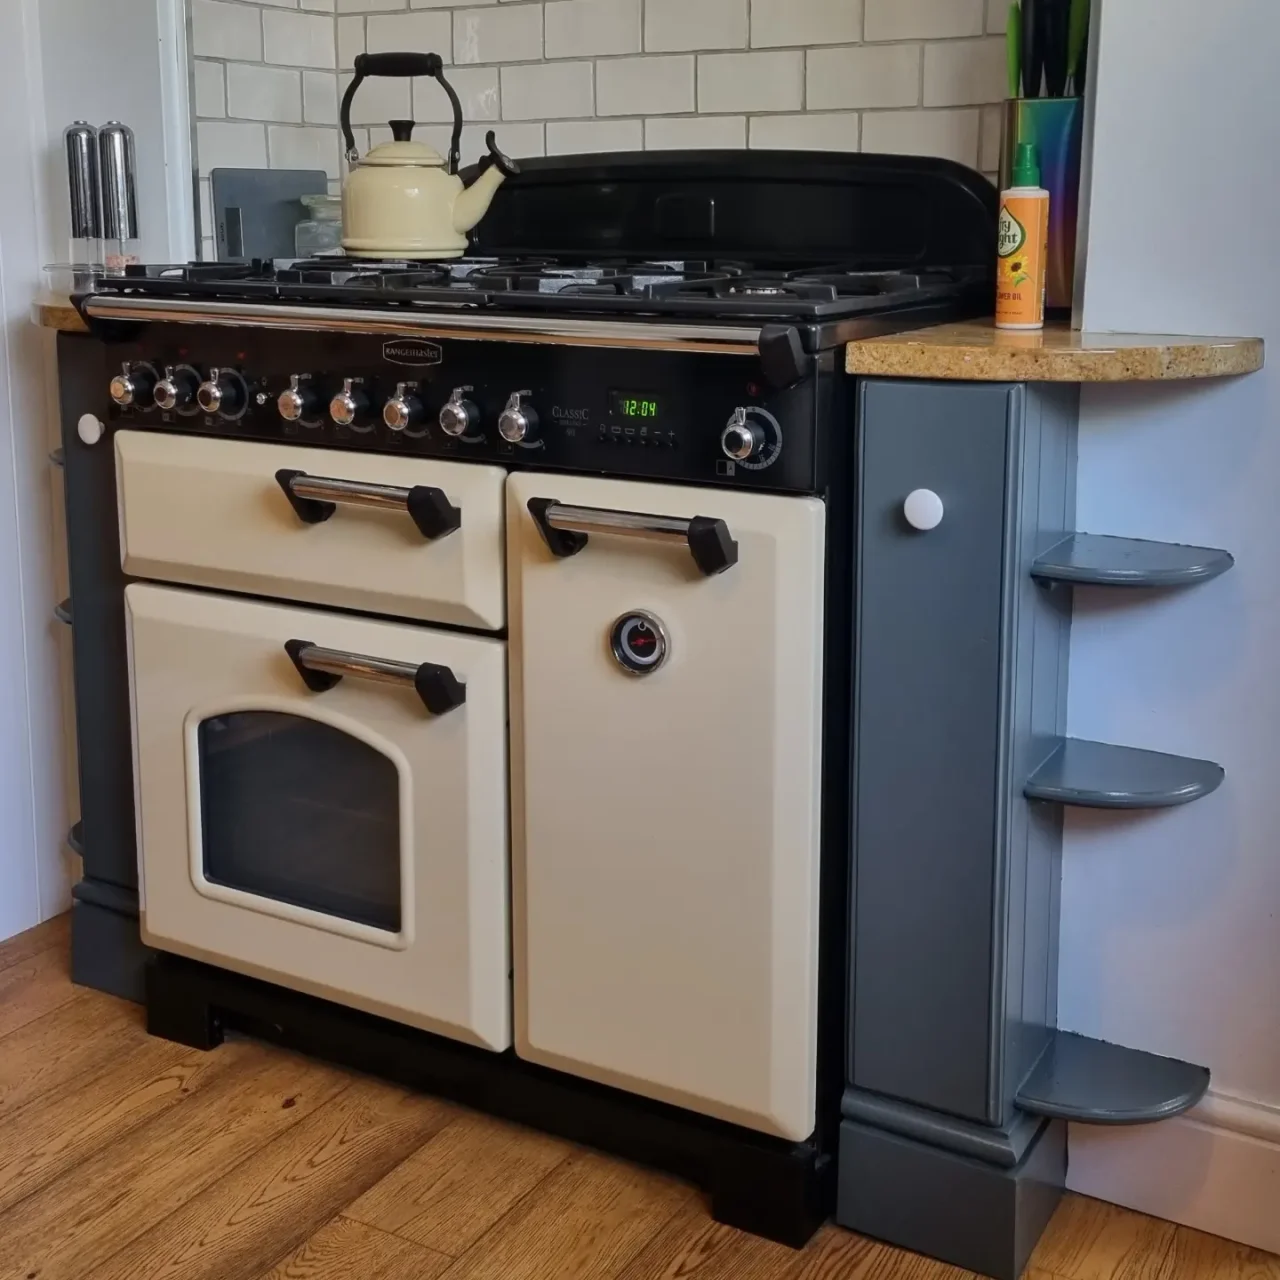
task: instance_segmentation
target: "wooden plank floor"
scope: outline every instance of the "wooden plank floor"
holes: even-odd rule
[[[800,1253],[713,1223],[695,1190],[663,1175],[446,1103],[263,1045],[238,1040],[205,1055],[144,1035],[140,1008],[69,983],[67,918],[63,917],[0,945],[0,1280],[541,1280],[962,1280],[966,1273],[828,1226]],[[1030,1280],[1165,1280],[1188,1276],[1243,1280],[1280,1280],[1279,1258],[1098,1202],[1068,1196],[1033,1258]]]

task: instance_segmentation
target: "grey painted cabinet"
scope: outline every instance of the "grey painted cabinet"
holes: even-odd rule
[[[840,1222],[996,1275],[1014,1275],[1053,1208],[1065,1169],[1064,1127],[1015,1108],[1015,1092],[1047,1047],[1054,1030],[1062,807],[1027,799],[1022,783],[1063,737],[1070,592],[1040,586],[1030,572],[1035,561],[1074,529],[1075,388],[879,381],[861,383],[858,401],[858,538],[856,614],[849,1038],[841,1149]],[[943,513],[935,528],[915,529],[904,514],[905,498],[919,488],[937,494]]]
[[[1159,808],[1198,799],[1217,787],[1223,771],[1214,763],[1064,736],[1072,585],[1085,582],[1132,594],[1137,587],[1195,585],[1231,568],[1228,552],[1080,533],[1073,528],[1077,387],[874,380],[859,384],[856,440],[857,513],[848,1037],[839,1158],[838,1221],[855,1229],[1008,1280],[1018,1275],[1059,1197],[1066,1168],[1065,1119],[1107,1124],[1153,1122],[1193,1106],[1209,1084],[1206,1069],[1057,1030],[1056,999],[1063,804]],[[934,495],[921,508],[906,500],[917,489]]]

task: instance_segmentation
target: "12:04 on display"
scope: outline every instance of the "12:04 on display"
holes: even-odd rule
[[[628,421],[656,421],[661,415],[661,401],[655,395],[616,390],[609,393],[609,407],[611,416]]]

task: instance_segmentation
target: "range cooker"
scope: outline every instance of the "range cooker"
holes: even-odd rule
[[[99,379],[102,411],[82,415],[67,478],[103,524],[92,617],[98,650],[76,678],[114,677],[87,750],[130,789],[143,940],[159,953],[147,980],[152,1030],[207,1044],[235,1017],[306,1047],[386,1070],[410,1057],[427,1085],[686,1173],[709,1185],[718,1218],[798,1243],[830,1209],[844,1035],[854,558],[852,387],[842,371],[846,340],[985,312],[996,195],[980,176],[942,161],[870,156],[694,153],[532,161],[500,191],[468,257],[446,264],[315,261],[135,268],[77,300],[97,342],[83,376]]]

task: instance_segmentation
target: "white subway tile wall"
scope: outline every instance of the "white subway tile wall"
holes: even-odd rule
[[[212,255],[208,171],[217,166],[324,168],[335,191],[341,174],[337,108],[357,53],[405,49],[439,52],[464,108],[463,161],[472,163],[484,150],[484,132],[493,127],[504,150],[516,156],[638,149],[745,148],[883,151],[945,156],[992,174],[998,166],[1007,0],[465,0],[190,0],[194,124],[205,254]],[[360,151],[389,138],[386,120],[411,116],[423,123],[416,136],[443,151],[448,148],[449,101],[431,78],[402,81],[371,77],[358,92],[352,114]]]

